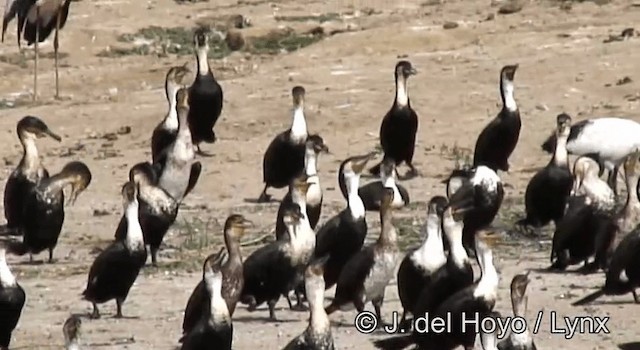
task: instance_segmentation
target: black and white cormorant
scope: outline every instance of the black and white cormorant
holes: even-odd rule
[[[353,304],[358,312],[362,312],[366,303],[372,301],[379,324],[382,325],[383,320],[381,312],[381,308],[384,300],[385,290],[396,270],[399,256],[399,250],[397,242],[397,231],[392,221],[393,209],[391,205],[393,201],[394,189],[386,188],[383,197],[380,210],[381,230],[380,236],[374,244],[367,246],[352,257],[344,266],[337,282],[335,296],[330,305],[325,309],[328,315],[349,304]]]
[[[80,340],[81,334],[82,322],[80,317],[76,315],[72,315],[67,319],[63,325],[63,332],[65,343],[65,350],[80,350]]]
[[[553,238],[550,258],[552,263],[550,270],[563,270],[570,265],[585,263],[582,272],[592,272],[600,268],[605,269],[608,262],[608,256],[618,229],[615,216],[616,206],[614,193],[607,183],[599,178],[600,167],[597,162],[588,157],[584,156],[577,159],[574,165],[575,184],[572,196],[569,200],[566,213],[557,226]],[[595,255],[594,263],[589,263],[589,258]]]
[[[21,234],[20,230],[22,222],[23,209],[24,201],[32,187],[37,184],[43,179],[48,177],[49,174],[42,164],[36,144],[36,139],[48,136],[59,142],[61,141],[61,137],[51,131],[47,125],[39,118],[32,116],[26,116],[19,121],[17,125],[17,134],[22,145],[23,149],[23,155],[18,166],[10,175],[5,186],[4,195],[4,211],[7,222],[6,228],[10,233],[17,234]]]
[[[154,171],[154,168],[147,162],[137,164],[130,169],[129,176],[129,180],[135,183],[139,187],[138,199],[140,207],[139,210],[139,220],[142,228],[145,245],[149,245],[152,265],[157,267],[157,254],[165,236],[171,226],[175,221],[179,208],[179,203],[163,189],[157,185],[157,175]],[[127,231],[127,218],[123,213],[115,234],[115,240],[125,240]]]
[[[293,118],[291,126],[289,129],[279,134],[272,140],[264,154],[263,163],[263,181],[265,186],[257,202],[266,202],[270,200],[270,195],[266,194],[269,187],[282,188],[288,185],[294,177],[304,170],[305,146],[308,135],[307,126],[304,111],[305,89],[301,86],[297,86],[292,89],[293,107]]]
[[[254,224],[243,216],[238,214],[232,214],[226,220],[224,230],[225,247],[228,258],[222,263],[221,270],[223,275],[222,292],[222,297],[225,299],[230,316],[233,316],[237,303],[240,298],[244,283],[243,272],[243,261],[240,249],[240,239],[244,235],[246,228]],[[203,278],[194,289],[187,303],[182,326],[184,335],[188,334],[195,326],[202,316],[203,312],[207,313],[210,307],[210,300],[207,296],[205,276],[203,274]]]
[[[194,161],[195,155],[190,130],[187,122],[187,118],[190,108],[188,98],[188,93],[186,89],[180,89],[177,94],[177,111],[179,123],[178,133],[173,143],[165,149],[160,156],[158,162],[154,164],[159,175],[158,186],[162,188],[177,201],[180,202],[193,190],[199,178],[202,169],[201,162]]]
[[[195,80],[189,89],[189,102],[190,106],[188,120],[191,132],[193,143],[196,147],[200,155],[204,154],[200,149],[200,142],[214,143],[217,139],[213,129],[223,109],[223,91],[213,74],[208,63],[208,55],[209,49],[207,29],[202,28],[195,31],[194,42],[198,69]]]
[[[573,186],[573,176],[569,167],[569,162],[566,147],[567,139],[570,133],[571,119],[568,115],[564,114],[557,115],[557,126],[556,135],[558,140],[555,152],[551,160],[546,167],[535,174],[530,181],[527,187],[525,195],[526,217],[518,223],[524,226],[530,226],[536,229],[540,228],[546,225],[552,220],[556,226],[564,215],[567,202]]]
[[[402,321],[405,321],[407,314],[413,311],[421,290],[424,286],[430,282],[433,273],[443,266],[444,266],[447,260],[444,250],[442,233],[442,216],[446,206],[448,204],[446,198],[439,196],[435,196],[430,201],[428,205],[427,218],[423,228],[424,235],[424,239],[420,247],[410,251],[406,254],[400,265],[397,275],[397,285],[399,298],[403,308]]]
[[[186,75],[190,74],[190,71],[186,64],[183,66],[177,66],[170,68],[166,75],[165,84],[165,92],[169,107],[166,115],[163,121],[154,128],[151,141],[152,161],[157,162],[159,157],[163,150],[171,145],[174,141],[178,132],[179,124],[177,112],[177,93],[179,89],[184,87],[183,81]]]
[[[472,249],[474,245],[473,240],[473,236],[476,232],[489,226],[497,214],[504,198],[504,190],[502,182],[500,178],[495,171],[483,164],[472,169],[468,173],[468,180],[462,182],[462,186],[450,197],[449,204],[455,212],[463,213],[464,217],[463,242],[466,249]]]
[[[320,217],[323,198],[323,194],[317,170],[317,159],[320,153],[328,153],[328,148],[324,143],[323,139],[318,135],[309,135],[306,143],[305,156],[305,172],[309,185],[306,196],[306,213],[312,229],[316,228]],[[282,217],[283,210],[292,203],[299,203],[299,201],[294,201],[293,198],[296,195],[294,187],[290,185],[289,190],[281,202],[278,209],[275,232],[277,239],[281,239],[286,233],[286,229],[283,222]]]
[[[367,211],[379,211],[382,197],[384,192],[384,188],[392,188],[394,191],[394,200],[392,204],[393,208],[400,208],[409,204],[410,200],[408,191],[396,181],[396,169],[395,161],[388,157],[384,157],[379,170],[380,180],[374,181],[360,187],[358,192]],[[347,197],[347,191],[344,180],[339,182],[341,191],[346,200]]]
[[[277,240],[254,251],[245,261],[243,265],[244,283],[240,301],[248,306],[248,310],[252,313],[261,303],[268,302],[270,320],[276,320],[275,306],[281,295],[288,295],[298,281],[298,271],[307,265],[308,260],[305,256],[305,249],[301,248],[303,238],[298,235],[304,235],[303,222],[305,218],[304,211],[295,203],[285,210],[283,218],[289,234],[289,241]]]
[[[527,287],[530,282],[529,277],[528,279],[529,271],[528,273],[515,275],[511,282],[510,291],[511,303],[514,317],[526,319],[528,297],[526,294]],[[516,332],[510,332],[508,336],[497,344],[497,350],[537,350],[536,346],[529,329],[525,323],[523,329]]]
[[[592,157],[600,163],[602,171],[609,170],[608,184],[617,194],[617,176],[619,167],[624,161],[626,157],[640,147],[640,123],[630,119],[610,117],[583,120],[573,124],[567,143],[567,149],[570,154]],[[553,153],[555,148],[556,136],[552,135],[542,144],[542,149],[549,153]]]
[[[323,274],[323,266],[326,262],[328,257],[312,260],[305,272],[305,284],[306,296],[310,306],[310,311],[309,324],[306,330],[287,344],[282,350],[335,350],[334,341],[332,335],[330,321],[323,305],[325,288]]]
[[[476,142],[474,153],[473,167],[484,165],[496,172],[499,170],[504,171],[509,171],[509,158],[516,146],[518,141],[521,127],[521,122],[519,110],[514,97],[514,78],[518,65],[506,65],[501,69],[500,78],[500,91],[503,107],[499,113],[483,130],[480,134]]]
[[[122,318],[122,306],[140,271],[146,262],[147,254],[141,226],[139,222],[139,207],[137,186],[132,182],[127,182],[122,189],[123,202],[127,220],[127,233],[124,241],[114,241],[96,257],[89,271],[87,285],[82,294],[84,299],[93,304],[92,318],[99,318],[100,314],[97,304],[104,303],[115,298],[117,306],[116,318]]]
[[[433,310],[429,315],[431,319],[438,317],[451,320],[447,332],[436,332],[432,327],[426,332],[415,331],[409,335],[385,339],[373,342],[378,349],[403,349],[413,344],[417,344],[419,349],[454,350],[461,346],[467,349],[473,349],[477,335],[475,327],[464,326],[463,319],[468,319],[469,315],[477,315],[481,319],[491,315],[497,299],[499,276],[494,265],[493,254],[490,247],[492,234],[486,237],[484,230],[475,236],[475,247],[481,272],[481,276],[478,282],[466,287],[451,295]]]
[[[71,194],[66,204],[70,205],[74,204],[79,194],[87,188],[91,181],[92,176],[88,167],[82,162],[75,161],[69,163],[57,174],[41,180],[28,194],[24,201],[22,229],[23,233],[22,242],[16,242],[10,243],[9,252],[18,255],[30,254],[30,261],[33,262],[33,254],[37,254],[48,249],[49,257],[48,262],[53,262],[53,251],[57,244],[65,218],[64,201],[64,188],[71,185]]]
[[[408,175],[413,176],[418,175],[418,171],[413,164],[413,158],[415,149],[416,135],[418,127],[418,116],[411,106],[408,91],[408,80],[410,76],[417,74],[417,71],[409,61],[400,61],[396,64],[394,74],[396,87],[395,98],[391,108],[384,117],[381,124],[379,136],[381,145],[385,155],[395,161],[395,165],[397,166],[404,162],[409,166],[410,170]],[[370,169],[370,172],[375,175],[379,174],[381,163]]]
[[[367,232],[367,226],[364,205],[358,193],[358,188],[360,176],[368,161],[374,157],[376,153],[351,157],[342,162],[339,169],[339,177],[345,180],[347,191],[347,207],[322,225],[317,232],[314,256],[319,257],[330,256],[324,267],[324,280],[326,289],[333,287],[337,281],[347,261],[362,248]]]
[[[0,310],[2,310],[2,317],[0,320],[0,349],[9,349],[12,333],[16,326],[20,318],[26,299],[26,295],[23,289],[17,282],[15,277],[12,273],[7,264],[5,251],[4,247],[0,245]]]
[[[233,339],[233,325],[226,301],[223,297],[222,292],[224,275],[222,271],[223,262],[226,257],[226,252],[222,250],[217,254],[209,256],[205,261],[203,268],[203,273],[209,307],[199,320],[193,329],[181,339],[182,345],[181,350],[206,350],[210,349],[231,350]]]
[[[640,303],[640,298],[635,291],[640,285],[640,253],[640,227],[636,227],[633,231],[627,234],[616,247],[607,270],[604,286],[592,293],[573,303],[574,306],[583,305],[590,303],[605,295],[624,295],[630,293],[633,295],[635,303]]]

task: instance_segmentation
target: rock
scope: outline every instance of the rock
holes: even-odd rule
[[[625,76],[624,78],[618,80],[616,83],[617,86],[628,84],[632,82],[632,80],[629,76]]]
[[[447,30],[449,29],[453,29],[459,27],[459,24],[456,22],[448,21],[443,24],[443,28]]]
[[[236,51],[240,50],[244,47],[245,43],[245,41],[244,37],[241,32],[234,30],[229,30],[226,35],[225,37],[225,41],[227,45],[228,48],[232,51]]]
[[[499,14],[511,14],[519,12],[523,9],[523,3],[520,1],[516,0],[512,0],[501,6],[498,11]]]

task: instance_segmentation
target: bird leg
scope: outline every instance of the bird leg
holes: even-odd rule
[[[378,326],[384,326],[384,324],[381,312],[381,307],[383,303],[383,298],[385,297],[382,297],[378,298],[374,299],[376,300],[372,300],[372,304],[373,304],[377,319],[378,319]]]
[[[270,300],[268,301],[269,317],[271,321],[277,321],[277,319],[275,313],[275,306],[277,302],[277,300]]]
[[[53,248],[50,248],[49,251],[49,258],[48,263],[53,263]]]
[[[34,70],[34,82],[33,101],[37,101],[37,75],[38,71],[39,53],[39,45],[40,29],[39,31],[40,25],[40,6],[36,4],[36,23],[35,21],[36,30],[34,46],[35,53]]]
[[[270,201],[271,197],[268,193],[267,195],[268,184],[267,186],[266,184],[262,192],[257,201],[259,203],[265,203]]]
[[[59,10],[56,17],[56,25],[53,45],[54,47],[55,72],[55,77],[56,91],[55,98],[58,99],[60,98],[59,93],[59,75],[58,71],[59,67],[59,50],[58,52],[59,46],[59,33],[61,18],[61,11]]]
[[[117,310],[117,314],[116,312],[115,318],[123,318],[122,309],[122,304],[124,300],[120,299],[121,298],[116,298]]]
[[[637,294],[635,289],[633,289],[632,292],[634,299],[635,303],[640,303],[640,299]]]
[[[90,317],[94,319],[99,319],[100,317],[100,313],[98,307],[96,303],[92,303],[93,307],[93,311]]]

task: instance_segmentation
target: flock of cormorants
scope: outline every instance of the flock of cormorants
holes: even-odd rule
[[[454,170],[445,181],[446,189],[428,201],[422,245],[406,252],[402,258],[392,214],[410,203],[409,192],[398,183],[397,166],[407,164],[407,178],[421,175],[413,161],[419,119],[409,100],[408,79],[418,72],[408,61],[399,61],[395,68],[396,99],[379,127],[383,158],[367,171],[380,178],[362,186],[359,181],[368,164],[378,157],[378,152],[347,157],[339,167],[338,184],[347,206],[319,226],[323,197],[317,166],[319,155],[330,151],[320,135],[308,133],[304,112],[305,90],[300,85],[292,88],[293,116],[291,127],[274,137],[263,158],[263,189],[258,202],[269,201],[268,188],[289,188],[277,211],[275,239],[243,259],[239,242],[252,222],[237,213],[228,217],[224,227],[224,247],[204,260],[201,282],[195,287],[185,309],[181,349],[232,349],[233,315],[239,301],[252,311],[266,302],[270,319],[276,321],[275,304],[284,296],[291,309],[310,311],[308,328],[283,349],[334,349],[329,315],[352,306],[361,311],[372,302],[379,325],[384,325],[381,309],[386,288],[395,276],[403,310],[402,325],[409,331],[373,342],[379,349],[402,349],[416,344],[419,349],[473,349],[478,333],[460,327],[462,314],[478,314],[482,317],[503,317],[494,310],[500,277],[494,265],[497,235],[491,225],[506,195],[498,171],[509,171],[509,158],[518,142],[522,122],[514,95],[514,80],[518,65],[505,65],[500,72],[501,111],[481,132],[476,142],[472,164]],[[607,271],[603,287],[573,304],[584,305],[601,296],[631,293],[639,303],[635,290],[640,283],[640,241],[637,161],[640,155],[640,124],[623,118],[597,118],[574,123],[565,113],[558,115],[555,130],[542,147],[552,155],[548,164],[531,178],[525,194],[526,215],[518,224],[524,233],[534,233],[552,221],[556,223],[549,270],[562,271],[572,265],[583,264],[582,273]],[[183,79],[191,72],[187,65],[170,68],[166,76],[165,90],[169,106],[165,119],[152,131],[152,162],[140,162],[130,169],[128,181],[122,186],[123,213],[112,243],[98,254],[89,269],[83,298],[93,305],[92,319],[100,317],[98,305],[115,299],[119,318],[125,301],[150,252],[153,266],[165,235],[175,221],[181,203],[196,185],[203,167],[195,155],[208,156],[200,150],[200,143],[215,143],[214,127],[223,107],[223,94],[207,63],[208,32],[197,29],[194,38],[197,66],[196,80],[187,88]],[[8,348],[27,297],[8,267],[4,253],[33,256],[47,250],[50,263],[64,222],[66,188],[70,188],[68,205],[91,184],[91,172],[83,162],[73,161],[51,176],[41,163],[35,139],[47,136],[61,140],[41,119],[29,115],[18,122],[17,133],[25,153],[6,183],[4,201],[6,238],[0,246],[0,350]],[[529,331],[522,334],[513,333],[498,342],[497,334],[479,334],[484,350],[537,348]],[[435,317],[449,315],[453,320],[451,332],[420,332],[410,326],[411,320],[428,313]],[[512,276],[511,295],[514,316],[524,316],[529,272]],[[73,316],[63,326],[67,349],[79,349],[80,318]],[[379,211],[381,226],[379,237],[372,245],[364,245],[368,229],[365,211]],[[615,185],[621,165],[624,169],[626,200],[619,204]],[[335,286],[335,297],[325,306],[324,291]],[[474,276],[472,256],[476,258],[482,274]],[[605,169],[609,171],[608,182],[600,179]],[[571,167],[569,153],[578,157]]]

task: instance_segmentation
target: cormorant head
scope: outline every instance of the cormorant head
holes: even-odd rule
[[[19,121],[17,125],[17,134],[21,139],[27,136],[31,136],[35,138],[40,138],[48,136],[60,142],[62,138],[50,130],[46,124],[39,118],[32,116],[26,116]]]
[[[299,107],[304,105],[304,101],[306,92],[304,88],[301,86],[295,86],[292,90],[293,105],[296,107]]]
[[[254,227],[254,223],[247,219],[242,215],[238,214],[232,214],[226,219],[224,231],[232,237],[236,239],[240,239],[243,234],[248,227]]]
[[[403,60],[404,61],[399,61],[396,65],[395,70],[395,74],[396,78],[398,77],[402,77],[407,78],[410,76],[417,74],[417,71],[412,65],[409,61]]]
[[[61,174],[66,178],[70,178],[73,180],[71,184],[71,193],[68,201],[68,205],[73,205],[77,199],[80,193],[82,193],[90,184],[92,179],[92,175],[87,165],[78,161],[74,161],[69,163],[62,169]]]
[[[514,80],[515,74],[519,66],[518,64],[513,64],[515,65],[508,65],[504,66],[501,70],[501,80],[503,81],[507,81],[511,82]]]

